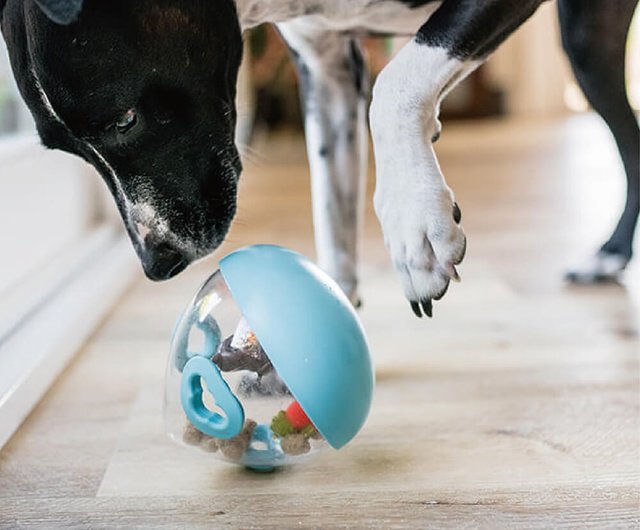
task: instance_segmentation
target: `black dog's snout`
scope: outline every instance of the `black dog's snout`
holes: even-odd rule
[[[144,270],[147,277],[154,281],[160,281],[167,280],[175,276],[181,272],[189,265],[190,261],[181,253],[166,243],[161,243],[151,248],[146,248],[142,260]]]

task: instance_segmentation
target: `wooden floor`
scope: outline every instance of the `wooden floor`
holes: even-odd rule
[[[343,450],[327,452],[306,464],[269,475],[254,474],[187,451],[164,437],[161,415],[164,370],[172,325],[200,282],[215,268],[215,259],[237,246],[258,242],[280,243],[313,255],[307,171],[302,144],[295,138],[280,138],[276,144],[259,142],[246,167],[238,218],[228,243],[215,256],[165,285],[139,280],[0,455],[0,528],[59,528],[332,528],[500,527],[639,528],[640,398],[639,370],[640,266],[635,262],[622,285],[576,288],[562,283],[564,269],[594,249],[612,227],[622,196],[622,175],[607,132],[592,115],[541,123],[510,122],[448,126],[438,146],[445,172],[462,208],[470,246],[461,272],[462,278],[436,306],[434,320],[415,319],[390,268],[370,206],[368,211],[362,266],[363,319],[375,357],[378,381],[372,415],[358,438]]]

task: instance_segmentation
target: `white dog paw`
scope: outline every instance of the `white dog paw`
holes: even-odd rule
[[[630,259],[619,254],[612,254],[601,251],[579,266],[567,272],[566,279],[572,283],[581,284],[608,283],[614,283],[619,281]]]
[[[463,259],[466,249],[466,238],[460,225],[461,215],[459,207],[454,201],[451,191],[446,188],[435,201],[430,197],[422,197],[418,194],[401,200],[397,197],[391,201],[388,197],[376,197],[376,208],[382,227],[386,245],[390,253],[393,265],[401,278],[405,294],[416,316],[421,317],[423,313],[430,317],[433,313],[433,301],[442,298],[446,292],[451,280],[460,281],[456,267]]]

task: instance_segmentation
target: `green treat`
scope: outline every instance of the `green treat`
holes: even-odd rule
[[[274,416],[271,422],[270,427],[273,433],[281,437],[284,437],[295,432],[295,430],[286,416],[286,412],[281,410]]]
[[[316,439],[315,437],[318,433],[314,426],[310,424],[301,429],[300,432],[302,434],[308,438],[312,438]]]

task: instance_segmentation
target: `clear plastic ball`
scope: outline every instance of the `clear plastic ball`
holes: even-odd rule
[[[200,451],[208,456],[263,471],[302,460],[314,454],[327,445],[274,367],[269,357],[236,303],[221,273],[217,271],[202,286],[181,317],[175,330],[166,375],[164,416],[167,433],[174,439]]]

